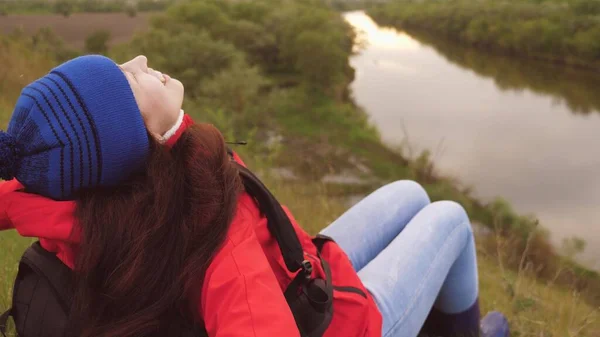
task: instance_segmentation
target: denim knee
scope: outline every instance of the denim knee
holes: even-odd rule
[[[430,204],[430,199],[427,193],[423,187],[418,183],[414,181],[410,180],[399,180],[388,184],[382,187],[381,189],[386,191],[390,196],[392,200],[400,198],[400,197],[404,198],[409,195],[412,201],[423,206]]]
[[[471,237],[473,236],[473,231],[468,214],[467,213],[463,206],[456,202],[446,200],[444,201],[437,201],[432,203],[427,207],[427,211],[432,212],[441,216],[445,217],[447,221],[439,221],[435,222],[435,226],[447,226],[444,231],[450,232],[457,230],[464,231],[465,234]]]

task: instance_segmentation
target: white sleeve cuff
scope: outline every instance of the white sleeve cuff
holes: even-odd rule
[[[161,136],[158,140],[160,143],[164,143],[168,141],[177,131],[180,128],[183,121],[184,115],[184,110],[180,108],[180,112],[176,122],[165,134]]]

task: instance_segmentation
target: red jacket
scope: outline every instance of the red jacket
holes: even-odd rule
[[[207,270],[201,293],[199,317],[203,320],[209,336],[220,337],[241,337],[299,336],[294,319],[284,297],[283,292],[294,277],[285,266],[279,247],[267,228],[265,217],[261,215],[254,199],[244,193],[239,199],[236,212],[224,244],[217,254]],[[0,230],[14,228],[23,236],[39,238],[44,248],[57,254],[58,258],[68,266],[73,268],[78,238],[69,238],[74,224],[73,214],[75,203],[71,201],[55,201],[38,195],[21,192],[22,186],[17,180],[0,183]],[[362,284],[345,253],[334,243],[326,243],[320,255],[331,265],[333,285],[341,287],[353,287],[361,289],[367,296],[363,297],[357,293],[334,290],[334,315],[325,337],[381,336],[382,318],[373,300]],[[315,276],[323,277],[323,271],[317,258],[317,250],[308,234],[298,226],[289,211],[285,209],[293,224],[308,259],[313,263]],[[236,155],[236,160],[241,164],[241,160]]]

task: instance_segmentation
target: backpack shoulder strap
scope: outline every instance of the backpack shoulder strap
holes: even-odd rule
[[[26,250],[20,261],[25,264],[37,273],[47,279],[52,288],[56,293],[58,299],[65,312],[69,312],[73,294],[72,295],[73,272],[64,264],[59,260],[55,254],[44,249],[38,241],[34,243]]]
[[[299,270],[303,270],[305,274],[309,275],[313,272],[309,261],[305,260],[303,249],[292,224],[289,218],[279,203],[262,182],[248,169],[238,164],[238,168],[245,188],[248,193],[257,200],[260,209],[265,215],[267,219],[267,225],[270,232],[275,238],[281,251],[285,263],[287,268],[290,272],[295,272]]]
[[[58,259],[56,255],[43,249],[39,242],[35,242],[25,251],[21,258],[13,289],[13,297],[10,309],[0,316],[0,332],[3,336],[7,328],[8,317],[13,316],[17,333],[22,336],[62,336],[72,297],[71,290],[72,278],[72,271]]]
[[[320,251],[325,242],[329,241],[329,238],[321,237],[315,238],[314,244],[319,250],[318,256],[326,278],[311,278],[313,268],[310,261],[305,260],[303,248],[292,223],[280,204],[262,182],[249,170],[243,166],[237,164],[246,192],[256,200],[259,208],[266,217],[268,230],[276,240],[287,268],[291,272],[299,271],[285,290],[284,295],[293,315],[302,337],[321,337],[327,329],[333,317],[333,288],[331,280],[331,271],[327,262],[320,256]]]

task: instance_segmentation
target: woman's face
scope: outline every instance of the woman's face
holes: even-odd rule
[[[120,66],[124,72],[133,92],[135,98],[141,112],[147,128],[155,137],[161,136],[169,130],[176,122],[183,102],[184,88],[181,82],[157,71],[148,67],[148,59],[144,56],[138,56],[133,59],[125,63]]]

